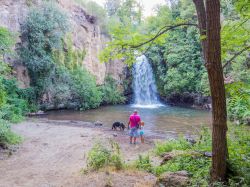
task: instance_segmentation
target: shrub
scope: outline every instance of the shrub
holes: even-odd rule
[[[94,170],[98,170],[106,166],[112,166],[116,168],[117,169],[121,169],[123,166],[123,162],[121,158],[120,148],[118,144],[114,142],[110,141],[111,148],[106,147],[104,146],[100,143],[96,143],[93,147],[88,154],[87,163],[88,170],[89,169]]]
[[[144,155],[139,155],[139,157],[137,161],[136,162],[136,168],[147,171],[147,172],[151,172],[153,171],[153,167],[150,160],[149,155],[143,156]]]
[[[93,108],[98,108],[96,107],[100,106],[101,100],[101,93],[97,88],[95,80],[91,74],[84,69],[76,69],[71,72],[72,79],[72,89],[75,94],[77,100],[79,101],[80,105],[80,109],[83,110]]]
[[[104,85],[100,87],[100,91],[102,92],[102,103],[105,104],[120,104],[125,102],[125,98],[120,91],[119,92],[118,86],[116,82],[111,76],[107,76],[105,79],[105,81]]]
[[[8,145],[9,144],[17,144],[21,142],[21,137],[17,135],[11,131],[10,126],[7,122],[7,121],[1,119],[1,111],[0,114],[0,147],[4,147]]]
[[[29,108],[28,103],[26,99],[22,97],[21,93],[20,93],[22,89],[19,89],[16,84],[16,80],[14,79],[6,79],[2,77],[0,77],[0,87],[3,87],[4,90],[3,91],[5,94],[5,101],[0,108],[0,110],[2,113],[1,118],[12,122],[18,122],[23,119],[23,117],[26,113],[30,111]]]
[[[93,148],[92,148],[88,154],[88,161],[87,159],[88,165],[87,163],[88,168],[90,168],[94,170],[97,170],[103,167],[108,164],[111,154],[110,150],[109,150],[103,146],[99,143],[95,144]]]
[[[228,96],[227,103],[228,115],[230,120],[235,121],[240,121],[238,122],[245,125],[250,118],[250,86],[247,84],[243,82],[233,82],[235,83],[227,84],[226,87],[226,91]]]
[[[191,147],[190,143],[185,140],[184,138],[180,137],[179,139],[175,140],[170,140],[163,143],[157,143],[155,149],[155,153],[160,156],[160,155],[164,154],[162,153],[171,152],[173,150],[186,150],[191,148]]]

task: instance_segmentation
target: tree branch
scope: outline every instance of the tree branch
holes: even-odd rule
[[[126,45],[129,46],[131,48],[138,48],[153,41],[163,34],[170,30],[172,30],[178,27],[183,26],[194,26],[198,27],[198,25],[197,24],[187,23],[181,23],[183,24],[179,24],[172,26],[165,26],[160,29],[155,36],[148,40],[139,44],[135,45]]]
[[[248,46],[242,49],[242,50],[237,53],[223,65],[223,69],[234,60],[234,59],[245,51],[249,49],[250,47],[250,46]]]

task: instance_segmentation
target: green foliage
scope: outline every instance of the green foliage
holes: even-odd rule
[[[159,174],[163,172],[169,171],[173,172],[185,170],[191,175],[192,183],[193,186],[208,186],[208,182],[210,163],[211,163],[211,159],[203,157],[199,157],[195,158],[191,155],[186,154],[188,155],[183,154],[185,155],[175,157],[175,158],[169,161],[165,164],[162,166],[156,167],[155,172],[157,174]]]
[[[167,171],[175,172],[176,171],[186,170],[190,174],[192,186],[209,186],[209,175],[211,164],[211,158],[206,157],[201,154],[201,152],[211,152],[211,148],[212,142],[211,133],[210,129],[203,127],[197,139],[197,143],[193,145],[190,144],[181,137],[177,140],[167,141],[163,143],[156,145],[155,152],[157,155],[161,155],[167,152],[170,152],[174,155],[172,159],[168,161],[164,164],[159,166],[152,166],[149,171],[157,175],[159,175]],[[250,167],[250,157],[249,153],[250,151],[249,147],[250,143],[250,136],[248,131],[248,127],[242,126],[237,126],[229,124],[228,140],[229,166],[228,171],[229,182],[228,186],[248,186],[250,183],[250,177],[249,173]],[[150,163],[150,159],[147,158],[143,163]],[[225,186],[222,184],[215,184],[218,185]],[[148,170],[147,166],[144,170]]]
[[[111,156],[111,155],[110,151],[99,143],[97,144],[95,144],[93,148],[92,148],[88,154],[88,168],[90,168],[94,170],[97,170],[107,165]]]
[[[170,26],[186,23],[197,23],[198,21],[195,15],[195,8],[192,1],[185,0],[173,1],[170,6],[165,5],[156,7],[155,11],[156,15],[148,17],[139,24],[134,24],[130,19],[129,23],[112,18],[112,15],[116,15],[119,19],[119,9],[122,3],[121,1],[114,2],[113,0],[106,0],[106,6],[111,18],[111,23],[109,30],[111,36],[113,40],[109,43],[100,56],[100,60],[104,62],[116,59],[121,59],[131,66],[134,62],[137,55],[145,54],[149,58],[153,68],[159,93],[164,97],[168,97],[176,93],[181,94],[185,92],[197,93],[209,96],[210,92],[208,78],[201,55],[201,51],[200,40],[204,38],[199,36],[199,31],[194,27],[178,27],[170,31],[163,33],[164,29],[171,28]],[[245,0],[233,1],[235,0],[221,0],[223,18],[221,36],[222,62],[224,64],[237,55],[224,69],[225,77],[235,82],[241,82],[249,86],[250,79],[249,58],[249,49],[239,54],[241,50],[246,49],[250,46],[249,19],[249,3]],[[249,114],[248,99],[242,99],[237,93],[232,90],[228,97],[228,111],[230,119],[235,120],[245,123],[249,120]],[[248,89],[244,87],[245,90],[241,89],[241,93],[249,94]],[[124,9],[124,15],[126,15],[126,9]],[[154,38],[159,33],[158,37]],[[237,95],[233,96],[234,92]]]
[[[199,81],[206,76],[205,72],[205,68],[202,63],[200,51],[199,39],[197,31],[193,28],[189,28],[185,30],[181,29],[177,29],[168,34],[169,36],[162,45],[152,47],[149,51],[148,49],[147,55],[151,62],[156,76],[156,80],[159,92],[163,96],[168,96],[174,93],[192,92],[201,93],[206,92],[203,90],[208,90],[206,83]]]
[[[1,119],[1,116],[0,117],[0,147],[2,146],[4,147],[8,145],[9,144],[17,144],[21,142],[21,137],[17,135],[11,131],[10,126],[7,121]],[[0,110],[0,115],[1,115],[1,111]]]
[[[95,108],[99,106],[101,102],[101,93],[96,85],[95,79],[93,77],[89,72],[82,67],[81,69],[76,69],[70,70],[63,66],[58,66],[50,77],[53,81],[48,80],[46,90],[43,92],[51,94],[50,102],[56,108],[61,108],[58,106],[62,106],[62,108],[76,109],[87,110],[85,109]],[[40,106],[45,109],[49,109],[45,103]]]
[[[79,101],[80,105],[80,108],[83,110],[92,108],[96,108],[100,105],[101,101],[101,93],[98,89],[96,85],[95,79],[85,70],[77,69],[73,71],[71,75],[72,77],[72,83],[73,83],[72,87],[73,91],[78,95],[76,96]]]
[[[184,138],[180,138],[176,140],[170,140],[163,143],[157,143],[155,149],[156,154],[159,156],[166,152],[170,152],[174,150],[186,150],[191,148],[191,146],[189,142],[187,142]]]
[[[33,98],[27,98],[30,102],[34,100],[39,100],[42,95],[48,93],[51,95],[51,101],[54,106],[61,106],[65,108],[76,108],[84,110],[86,109],[95,108],[99,106],[101,102],[101,93],[97,88],[95,80],[82,66],[83,61],[86,53],[84,49],[74,49],[71,35],[66,35],[68,28],[68,21],[66,15],[52,2],[42,4],[41,7],[31,9],[22,28],[22,38],[24,42],[20,51],[20,55],[23,61],[28,68],[32,81],[33,91],[35,93]],[[42,103],[41,103],[42,108],[49,108]]]
[[[99,107],[101,100],[101,93],[98,89],[94,78],[83,68],[82,63],[86,53],[84,49],[74,49],[71,35],[66,35],[68,28],[67,16],[53,3],[45,3],[40,7],[31,9],[22,28],[22,36],[24,43],[20,51],[20,54],[24,63],[28,67],[30,75],[32,79],[32,84],[35,97],[27,99],[30,101],[35,100],[39,100],[42,95],[48,93],[51,97],[51,103],[56,107],[83,109],[82,110]],[[46,103],[41,103],[42,108],[49,109]]]
[[[23,119],[23,115],[27,112],[28,112],[28,104],[26,99],[22,98],[22,94],[21,93],[22,89],[18,88],[16,80],[11,78],[10,75],[11,69],[7,64],[7,63],[2,62],[0,58],[0,74],[1,72],[0,79],[0,111],[1,115],[0,119],[9,121],[13,122],[17,122]],[[0,55],[9,54],[10,54],[12,45],[14,44],[14,37],[12,33],[11,33],[7,30],[1,27],[0,28],[0,46],[1,50]]]
[[[250,115],[250,99],[249,84],[250,80],[249,57],[249,50],[247,50],[240,54],[235,58],[226,66],[224,71],[226,76],[232,83],[226,85],[227,97],[227,104],[228,116],[230,120],[237,121],[237,123],[249,123]],[[250,46],[250,38],[249,11],[248,13],[249,7],[247,1],[243,0],[235,1],[229,0],[223,3],[226,7],[224,13],[227,19],[223,23],[221,35],[222,39],[222,58],[225,63],[234,57],[235,55],[248,46]]]
[[[235,121],[239,121],[239,123],[241,123],[246,124],[247,122],[250,118],[250,85],[243,82],[233,82],[235,83],[227,84],[226,86],[226,90],[228,95],[227,106],[228,112],[228,116],[231,120]]]
[[[102,103],[105,104],[119,104],[124,103],[125,99],[125,98],[120,91],[119,92],[118,86],[116,82],[111,76],[107,76],[105,79],[105,83],[100,88],[101,93],[102,91]]]
[[[89,169],[94,170],[98,170],[104,167],[108,166],[112,166],[116,168],[117,169],[122,169],[123,165],[123,162],[121,158],[120,148],[118,144],[114,142],[111,141],[110,144],[111,147],[109,148],[104,146],[100,143],[96,143],[93,147],[88,154],[87,163],[88,170]]]
[[[4,100],[0,108],[1,114],[1,118],[12,122],[18,122],[23,119],[23,117],[28,111],[29,113],[28,104],[28,103],[26,99],[22,98],[21,92],[22,90],[17,87],[16,82],[14,79],[6,79],[2,77],[0,77],[0,89],[2,86],[4,96]]]
[[[58,50],[62,49],[62,39],[67,31],[68,29],[68,24],[67,19],[64,13],[53,3],[42,3],[41,7],[33,8],[30,11],[24,23],[21,28],[22,38],[23,42],[22,46],[20,50],[20,55],[24,63],[27,67],[29,71],[29,75],[31,76],[33,86],[39,87],[38,91],[42,92],[45,86],[43,81],[46,80],[45,78],[50,76],[51,73],[54,69],[54,63],[52,54],[53,50]]]
[[[228,139],[229,160],[229,170],[231,171],[229,174],[229,181],[232,187],[233,186],[249,186],[250,184],[250,153],[250,140],[249,129],[248,127],[240,126],[234,126],[230,125]]]
[[[106,0],[105,5],[106,10],[109,16],[109,18],[117,18],[121,24],[125,25],[129,25],[131,24],[133,25],[137,25],[141,23],[142,17],[142,4],[136,0]]]
[[[2,60],[2,55],[7,53],[11,52],[11,48],[14,44],[14,37],[13,33],[9,32],[8,29],[5,28],[0,26],[0,63]],[[1,68],[0,70],[1,72]]]
[[[143,156],[144,155],[139,155],[139,157],[137,161],[136,160],[136,165],[135,165],[137,169],[143,170],[149,172],[153,172],[153,167],[151,163],[151,161],[149,157],[149,155]]]
[[[15,80],[10,78],[11,68],[4,62],[2,57],[7,54],[7,55],[11,55],[11,48],[14,43],[14,35],[5,28],[0,27],[0,147],[5,147],[9,144],[16,144],[20,142],[21,138],[11,131],[10,127],[9,122],[16,122],[20,121],[23,117],[28,108],[27,105],[26,100],[22,98],[19,94],[20,89],[17,86]]]
[[[154,71],[159,92],[163,96],[168,96],[172,93],[193,92],[203,93],[203,89],[207,88],[205,84],[201,84],[201,79],[205,72],[205,68],[202,62],[200,50],[201,51],[199,34],[197,28],[193,27],[180,27],[163,34],[151,42],[140,45],[145,41],[147,41],[152,38],[158,33],[162,31],[170,26],[189,22],[195,19],[193,16],[195,12],[193,4],[187,1],[181,0],[175,7],[162,6],[158,6],[156,10],[156,16],[152,16],[148,18],[142,23],[139,25],[127,24],[125,25],[121,22],[117,24],[113,24],[110,28],[110,32],[113,39],[104,50],[100,57],[101,61],[107,61],[110,59],[120,58],[130,65],[135,61],[135,56],[140,54],[145,51],[153,66]]]
[[[64,66],[68,69],[71,70],[83,68],[82,64],[85,57],[86,53],[85,49],[75,49],[73,45],[72,36],[69,34],[67,34],[63,41],[64,41],[64,46],[65,50],[63,51],[61,50],[57,50],[53,51],[53,58],[56,65],[60,66]]]

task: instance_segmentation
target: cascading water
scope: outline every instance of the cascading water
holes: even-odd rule
[[[134,105],[132,106],[139,107],[144,107],[153,108],[157,107],[162,106],[158,98],[157,89],[153,75],[152,67],[150,65],[147,59],[143,54],[142,56],[138,57],[137,58],[133,68],[133,80],[134,100]]]

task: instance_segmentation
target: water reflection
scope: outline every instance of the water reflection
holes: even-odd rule
[[[155,108],[137,108],[138,111],[142,119],[145,123],[145,132],[150,135],[163,134],[171,134],[175,135],[180,134],[193,134],[197,133],[197,129],[199,129],[202,125],[209,126],[211,122],[211,116],[210,112],[186,108],[167,106],[168,105]],[[128,105],[117,105],[115,106],[106,106],[91,110],[85,111],[53,111],[49,112],[48,118],[56,120],[72,120],[87,121],[91,122],[100,121],[104,124],[105,127],[111,127],[114,121],[119,121],[127,124],[129,116],[135,108]]]

